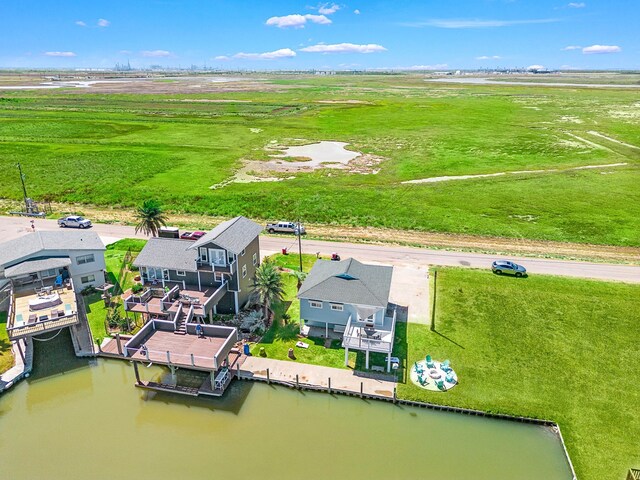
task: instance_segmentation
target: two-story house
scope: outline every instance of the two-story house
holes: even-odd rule
[[[364,351],[366,355],[366,368],[369,368],[369,352],[385,353],[387,357],[387,367],[389,371],[394,340],[396,317],[396,310],[389,306],[389,296],[393,271],[393,267],[363,264],[354,259],[347,259],[342,261],[334,261],[318,260],[303,283],[298,294],[300,301],[300,315],[307,327],[316,327],[326,339],[332,334],[342,334],[342,345],[345,349],[345,365],[347,364],[349,348]]]
[[[247,302],[251,293],[255,272],[260,263],[259,235],[262,230],[261,226],[245,217],[239,216],[220,224],[197,241],[167,238],[151,238],[137,257],[133,264],[139,268],[143,283],[149,288],[141,295],[132,295],[125,300],[125,310],[147,314],[148,318],[168,318],[181,308],[188,308],[193,316],[205,318],[215,314],[238,313]]]

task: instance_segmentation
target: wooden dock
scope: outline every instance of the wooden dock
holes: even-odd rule
[[[147,381],[140,381],[135,384],[136,387],[148,390],[172,393],[176,393],[191,396],[198,396],[199,390],[195,388],[184,386],[174,385],[162,383]]]

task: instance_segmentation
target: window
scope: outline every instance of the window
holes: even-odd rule
[[[211,264],[219,266],[225,266],[227,263],[227,255],[225,250],[219,249],[214,249],[210,248],[208,252],[209,260]]]
[[[209,261],[208,260],[207,253],[207,249],[202,247],[198,250],[200,250],[200,261],[205,262]]]
[[[58,270],[56,269],[50,269],[40,272],[41,278],[49,278],[54,277],[58,275]]]
[[[241,253],[241,256],[244,256],[246,252],[246,249],[243,249]]]
[[[246,265],[243,265],[242,268],[242,278],[245,278],[247,274],[247,269]]]
[[[257,266],[258,260],[257,253],[254,253],[252,259],[254,267],[256,264]]]
[[[223,274],[220,272],[214,272],[214,276],[215,282],[222,282],[223,280]]]
[[[343,310],[344,309],[342,304],[331,304],[331,310],[333,311],[337,311],[342,312]]]
[[[92,263],[96,260],[95,259],[93,254],[87,254],[89,255],[84,255],[76,257],[76,263],[79,265],[88,263]]]
[[[82,276],[80,279],[81,283],[84,284],[91,283],[95,281],[95,276],[93,275],[88,275],[86,276]]]
[[[312,308],[316,308],[321,309],[323,306],[322,302],[310,300],[309,302],[309,306]]]
[[[185,271],[181,271],[177,270],[176,273],[177,276],[184,276],[182,277],[186,276],[186,272]]]

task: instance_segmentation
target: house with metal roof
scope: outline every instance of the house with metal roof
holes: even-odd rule
[[[342,345],[345,349],[345,365],[347,364],[349,348],[364,351],[366,355],[366,368],[369,368],[369,352],[385,353],[387,357],[387,369],[390,370],[396,319],[395,309],[389,306],[389,296],[393,271],[393,267],[364,264],[354,259],[347,259],[340,261],[318,260],[298,291],[300,302],[300,315],[307,327],[318,329],[325,338],[335,335],[342,335]]]
[[[88,287],[95,287],[104,284],[106,267],[104,257],[105,246],[98,235],[92,231],[82,230],[76,231],[62,230],[29,233],[16,239],[0,244],[0,288],[10,289],[10,303],[7,330],[10,338],[14,340],[77,324],[79,320],[77,309],[76,293]]]
[[[125,299],[125,310],[145,314],[147,318],[165,319],[173,316],[180,306],[187,307],[195,317],[210,318],[215,314],[237,313],[247,303],[252,292],[252,285],[255,272],[260,263],[259,235],[263,228],[249,219],[239,216],[220,224],[197,241],[171,238],[151,238],[132,264],[140,269],[141,278],[147,289],[142,295],[132,295]]]

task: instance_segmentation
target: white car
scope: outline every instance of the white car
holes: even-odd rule
[[[58,220],[58,225],[61,227],[68,227],[84,229],[85,228],[91,227],[92,224],[91,221],[81,216],[67,216],[69,217],[64,217]]]

